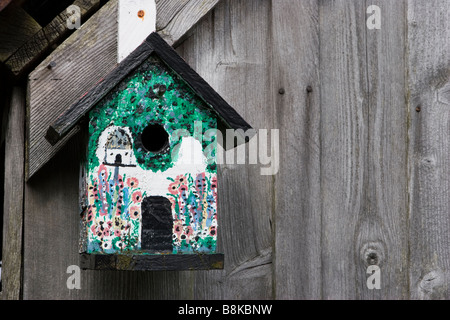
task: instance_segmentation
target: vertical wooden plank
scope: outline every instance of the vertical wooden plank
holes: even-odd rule
[[[409,86],[410,138],[410,148],[409,152],[411,177],[410,195],[411,199],[410,214],[410,287],[412,299],[450,299],[450,268],[450,174],[450,119],[450,24],[449,19],[450,3],[445,0],[426,2],[418,0],[410,0],[408,7],[408,43],[409,65],[408,82]]]
[[[400,299],[408,297],[407,276],[407,209],[408,205],[407,190],[407,110],[405,106],[405,61],[404,57],[405,11],[405,1],[321,1],[321,57],[320,61],[322,109],[322,152],[323,240],[322,245],[323,299]],[[369,5],[377,5],[381,10],[381,29],[368,30],[366,21],[372,13],[366,14]],[[367,283],[369,265],[379,266],[381,274],[381,290],[369,290]]]
[[[140,45],[150,34],[156,30],[156,5],[155,0],[119,0],[118,7],[118,63],[122,61]]]
[[[408,153],[408,110],[406,104],[406,48],[406,11],[407,1],[367,0],[365,6],[367,19],[377,13],[372,11],[367,12],[367,8],[374,6],[380,8],[380,29],[366,29],[367,65],[367,122],[366,158],[364,162],[363,186],[364,204],[359,213],[356,231],[355,258],[357,267],[357,299],[407,299],[409,290],[407,273],[408,267]],[[371,264],[380,267],[381,283],[379,290],[369,290],[367,286],[367,269]]]
[[[17,300],[21,298],[21,290],[22,284],[21,280],[22,254],[22,237],[23,215],[24,169],[24,147],[25,101],[25,95],[24,90],[19,87],[14,87],[12,94],[8,124],[5,139],[5,172],[4,191],[4,216],[3,253],[2,278],[2,299],[7,300]]]
[[[194,69],[231,105],[256,129],[273,129],[271,83],[270,74],[271,40],[270,19],[271,1],[251,0],[223,0],[193,31],[190,37],[178,48],[179,52]],[[218,271],[196,273],[194,297],[198,299],[272,299],[272,236],[271,223],[273,207],[273,176],[261,176],[261,166],[249,165],[248,150],[245,164],[234,164],[226,163],[220,166],[218,181],[219,186],[218,229],[220,250],[225,254],[225,271]]]
[[[319,63],[319,2],[311,0],[300,1],[292,0],[273,1],[272,6],[273,56],[273,84],[271,92],[275,97],[275,115],[276,127],[280,129],[280,172],[274,176],[275,181],[274,266],[274,287],[276,299],[321,299],[321,245],[320,150],[320,102]]]
[[[322,249],[323,299],[353,299],[357,298],[356,287],[357,268],[355,264],[355,246],[354,242],[359,214],[364,209],[364,163],[367,159],[367,89],[365,27],[365,10],[364,1],[320,1],[320,36],[321,50],[320,59],[321,101],[321,170],[323,230]]]

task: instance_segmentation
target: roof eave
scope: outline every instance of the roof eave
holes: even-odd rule
[[[74,104],[49,127],[46,134],[46,139],[53,145],[63,139],[82,118],[86,114],[117,85],[130,73],[148,58],[154,52],[164,63],[184,80],[187,84],[216,114],[219,119],[224,123],[227,128],[236,130],[238,138],[237,144],[246,143],[254,134],[252,128],[209,84],[201,77],[179,56],[175,50],[156,33],[152,33],[141,45],[115,68],[106,78],[101,80],[93,89],[85,94],[78,102]]]

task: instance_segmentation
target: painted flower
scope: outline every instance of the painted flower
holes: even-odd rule
[[[131,219],[135,219],[133,220],[139,219],[141,211],[141,208],[138,206],[132,206],[130,209],[130,215]]]
[[[176,177],[175,182],[177,184],[180,186],[181,185],[185,185],[187,183],[187,179],[184,175],[180,175]]]
[[[195,182],[195,186],[197,190],[197,192],[204,192],[205,190],[205,184],[206,180],[205,177],[205,173],[200,173],[202,174],[197,175]]]
[[[190,238],[194,233],[194,231],[192,227],[190,226],[186,226],[183,231],[187,238]]]
[[[102,237],[108,237],[112,234],[111,233],[109,228],[105,228],[102,232]]]
[[[170,197],[169,200],[171,203],[171,207],[173,212],[175,210],[176,202],[174,198],[172,197]]]
[[[87,222],[90,222],[94,220],[95,214],[95,210],[96,210],[95,206],[90,205],[88,211],[87,218]]]
[[[168,189],[171,194],[176,195],[177,195],[178,191],[178,184],[174,182],[175,183],[172,183],[170,184]]]
[[[101,246],[103,250],[106,250],[111,249],[112,245],[110,241],[102,241],[102,242]]]
[[[209,229],[209,234],[214,237],[214,235],[215,237],[217,233],[216,228],[215,226],[211,226],[210,231]]]
[[[123,228],[123,221],[120,216],[116,216],[114,219],[113,224],[114,228],[118,230],[122,230]]]
[[[187,191],[188,191],[188,187],[185,185],[180,185],[178,189],[179,193],[182,195],[186,195]]]
[[[174,234],[176,234],[178,238],[179,238],[183,231],[183,226],[181,221],[177,221],[176,223],[175,221],[174,228]]]
[[[123,242],[121,241],[117,241],[115,244],[115,246],[118,248],[116,249],[123,250],[125,246]]]
[[[139,184],[139,182],[137,178],[133,177],[132,178],[128,178],[126,184],[127,182],[128,187],[133,188],[137,188]]]
[[[142,200],[142,193],[141,191],[137,191],[133,193],[132,197],[132,201],[135,203],[140,203]]]
[[[92,233],[93,234],[99,236],[102,234],[101,233],[100,231],[100,235],[99,235],[98,231],[99,232],[97,228],[97,225],[95,224],[93,224],[90,229]]]
[[[213,176],[211,180],[211,188],[214,189],[212,190],[217,189],[217,176]]]

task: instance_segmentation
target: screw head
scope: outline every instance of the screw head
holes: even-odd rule
[[[50,69],[54,68],[56,66],[56,62],[54,61],[52,61],[48,64],[47,68]]]

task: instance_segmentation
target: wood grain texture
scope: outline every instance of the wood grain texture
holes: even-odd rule
[[[272,234],[270,226],[272,203],[272,177],[262,177],[257,166],[251,168],[241,165],[228,165],[220,172],[219,229],[218,251],[225,253],[225,271],[144,272],[82,271],[81,290],[68,290],[65,283],[69,275],[65,273],[69,265],[79,265],[78,248],[78,228],[79,220],[78,201],[78,177],[81,148],[80,134],[70,140],[58,154],[27,183],[25,211],[26,217],[25,244],[25,275],[24,298],[29,299],[136,299],[222,299],[230,298],[269,299],[273,297],[271,272],[272,268]],[[196,35],[183,44],[178,52],[209,82],[247,119],[262,128],[272,126],[270,94],[267,80],[271,54],[264,49],[269,47],[270,30],[265,21],[269,19],[270,2],[262,6],[259,0],[224,1],[217,11],[211,12],[198,28]],[[212,37],[217,50],[205,51],[205,46],[209,46]],[[236,92],[235,82],[247,88]],[[261,31],[256,34],[250,31],[252,26]],[[259,48],[259,55],[254,55],[254,47]],[[215,26],[216,33],[211,34],[211,25]],[[247,185],[260,186],[259,190]],[[254,112],[262,108],[265,112]],[[205,55],[196,55],[202,51]]]
[[[58,15],[47,25],[35,31],[31,36],[27,38],[26,42],[16,49],[12,55],[7,58],[4,65],[16,76],[20,76],[24,74],[24,72],[29,71],[29,67],[46,53],[52,46],[60,41],[69,34],[70,34],[71,30],[67,28],[67,20],[71,15],[64,11]],[[72,3],[80,8],[80,15],[81,19],[86,19],[99,8],[100,0],[77,0]]]
[[[449,133],[450,77],[448,1],[390,0],[301,0],[224,0],[190,31],[177,49],[181,56],[225,98],[255,128],[280,128],[280,171],[273,177],[260,176],[260,166],[223,165],[219,171],[219,251],[225,253],[225,270],[186,272],[146,272],[82,271],[82,290],[67,290],[67,266],[78,263],[78,181],[80,146],[79,136],[70,141],[59,154],[26,185],[24,272],[24,298],[122,299],[449,299],[450,241],[450,158]],[[367,7],[373,3],[381,8],[381,30],[366,29]],[[381,290],[369,290],[366,285],[368,265],[378,265],[381,269]],[[55,98],[53,89],[50,85],[37,96],[43,105]],[[158,2],[159,7],[179,12],[187,2]]]
[[[136,271],[181,271],[206,270],[223,269],[224,263],[224,254],[186,254],[174,255],[170,254],[158,255],[112,255],[90,254],[81,254],[80,261],[80,267],[84,270],[97,270]]]
[[[250,0],[224,0],[193,29],[191,35],[178,49],[182,57],[229,103],[256,129],[274,129],[270,75],[271,73],[271,32],[270,25],[271,5],[270,1]],[[272,241],[273,197],[274,188],[273,176],[260,176],[260,166],[242,165],[227,163],[219,166],[218,223],[218,240],[219,250],[225,254],[225,270],[221,272],[209,272],[195,273],[195,288],[193,294],[195,299],[273,299],[272,272]]]
[[[14,5],[11,5],[0,13],[0,61],[4,62],[19,48],[41,29],[41,26],[23,9]]]
[[[320,183],[320,104],[319,61],[319,3],[315,1],[272,1],[273,47],[273,87],[272,92],[275,97],[275,126],[280,129],[280,172],[274,177],[275,181],[274,277],[275,295],[276,299],[319,299],[321,295],[321,212]]]
[[[439,0],[428,3],[412,0],[408,2],[408,77],[410,124],[410,147],[409,151],[410,169],[410,239],[411,251],[409,259],[410,271],[410,290],[412,299],[450,299],[450,215],[450,126],[450,25],[449,20],[450,2]]]
[[[26,179],[30,178],[41,168],[60,150],[62,145],[72,136],[75,131],[71,132],[62,143],[52,146],[45,140],[45,133],[49,125],[99,81],[112,71],[117,64],[118,0],[111,0],[86,22],[81,29],[76,31],[29,75],[29,89],[28,132]],[[198,20],[212,8],[214,4],[210,0],[201,5],[187,7],[190,11],[182,10],[185,6],[182,0],[172,0],[158,3],[158,9],[157,24],[161,26],[173,20],[177,20],[176,33],[172,33],[171,27],[165,27],[159,31],[170,44],[177,42]],[[52,62],[57,65],[50,70],[46,67]]]
[[[9,116],[5,140],[5,174],[4,189],[5,191],[3,205],[4,209],[3,234],[2,296],[1,298],[5,300],[18,300],[21,298],[22,282],[21,274],[22,262],[22,238],[23,216],[24,186],[24,146],[25,140],[24,135],[25,113],[25,93],[23,89],[15,87],[12,93]]]
[[[322,245],[323,299],[400,299],[409,297],[406,279],[408,246],[407,239],[407,117],[408,113],[405,104],[405,28],[404,23],[405,1],[350,2],[346,1],[337,1],[321,7],[321,42],[322,124],[321,128],[322,144],[323,240]],[[383,9],[382,30],[370,30],[366,28],[366,9],[372,3]],[[372,264],[380,267],[382,271],[382,290],[367,290],[367,267]]]
[[[220,0],[177,0],[173,1],[161,0],[156,0],[157,12],[157,25],[156,25],[158,33],[171,45],[176,45],[178,41],[180,41],[191,28],[213,8],[218,4]]]
[[[27,163],[26,174],[27,180],[41,167],[56,154],[62,144],[70,137],[53,147],[45,140],[45,134],[48,127],[66,109],[112,70],[117,65],[117,1],[110,1],[70,37],[29,75],[28,89],[29,101],[27,119]],[[48,69],[49,62],[55,62],[55,67]]]

